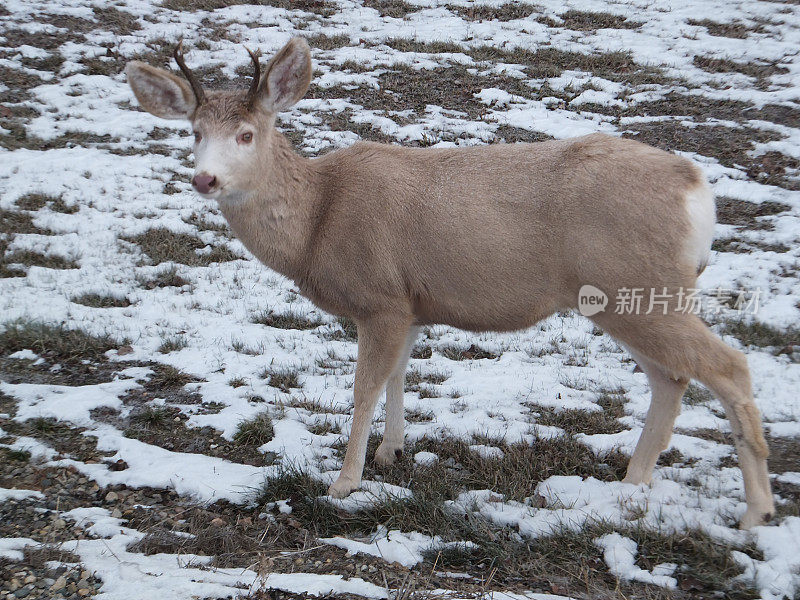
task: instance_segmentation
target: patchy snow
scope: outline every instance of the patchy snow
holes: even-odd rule
[[[22,500],[30,498],[45,498],[41,492],[35,490],[15,489],[0,488],[0,503],[9,500]]]
[[[297,465],[330,483],[341,465],[334,447],[348,432],[356,350],[353,342],[330,338],[336,321],[295,294],[289,281],[258,264],[239,242],[192,223],[193,213],[220,224],[218,207],[190,192],[189,125],[160,119],[138,110],[123,75],[88,73],[80,59],[114,50],[123,62],[165,39],[184,37],[193,67],[220,65],[226,77],[248,62],[241,43],[271,54],[294,35],[345,35],[350,45],[313,52],[320,90],[368,88],[381,94],[379,75],[400,64],[424,74],[449,65],[549,92],[536,100],[493,86],[479,90],[474,99],[484,111],[477,117],[430,103],[423,110],[390,112],[359,104],[359,94],[346,98],[308,97],[279,118],[279,127],[302,134],[302,148],[314,154],[354,143],[357,133],[330,129],[325,118],[349,114],[349,125],[370,128],[399,143],[425,142],[441,146],[486,144],[502,126],[563,138],[600,131],[615,135],[639,123],[663,121],[694,124],[683,115],[610,118],[613,110],[659,100],[676,91],[704,99],[798,108],[800,104],[800,9],[793,4],[719,0],[658,2],[582,0],[536,2],[542,13],[510,21],[465,19],[447,7],[472,5],[465,0],[412,0],[421,9],[401,19],[386,17],[354,0],[334,0],[335,16],[310,18],[308,13],[269,6],[236,5],[215,11],[171,11],[145,0],[120,0],[118,7],[135,15],[141,28],[127,34],[95,29],[81,42],[67,41],[57,50],[65,60],[55,74],[25,66],[52,53],[35,45],[36,33],[56,30],[36,18],[42,10],[93,20],[95,2],[81,0],[52,3],[8,0],[9,18],[32,39],[0,57],[0,66],[43,78],[19,107],[33,112],[26,134],[54,144],[51,149],[0,149],[0,209],[11,210],[18,199],[33,192],[58,197],[78,210],[68,215],[46,207],[33,213],[33,225],[53,232],[17,234],[6,251],[29,250],[75,259],[78,269],[23,267],[27,276],[0,279],[1,322],[30,318],[130,340],[129,353],[109,352],[122,371],[115,381],[79,386],[0,382],[0,392],[17,400],[16,422],[45,417],[79,427],[126,470],[63,456],[37,438],[10,435],[0,446],[30,452],[34,461],[72,467],[99,484],[168,489],[193,500],[242,502],[282,465]],[[615,343],[574,314],[557,314],[524,333],[472,334],[437,325],[427,331],[433,357],[410,361],[413,368],[447,373],[434,398],[405,393],[407,411],[428,416],[407,423],[408,440],[453,434],[485,458],[502,457],[502,449],[472,438],[530,442],[562,431],[536,422],[536,408],[598,410],[602,390],[624,389],[623,432],[578,436],[599,455],[616,448],[630,455],[642,429],[649,401],[647,383]],[[669,532],[697,528],[725,543],[754,542],[764,560],[734,553],[765,599],[792,597],[800,588],[800,518],[786,516],[746,534],[735,527],[745,509],[741,472],[721,462],[735,455],[731,446],[700,435],[700,430],[730,431],[716,400],[685,406],[669,448],[682,453],[685,463],[657,468],[651,487],[572,476],[550,477],[536,488],[546,505],[508,500],[490,490],[471,490],[450,504],[456,510],[473,511],[534,539],[560,527],[579,528],[597,518],[623,527],[633,511],[647,524]],[[264,586],[300,594],[350,593],[384,599],[388,590],[359,579],[303,573],[258,575],[253,570],[207,569],[208,557],[133,554],[125,548],[143,535],[101,509],[69,512],[72,520],[89,522],[96,539],[64,544],[103,580],[101,599],[162,598],[237,596]],[[740,168],[699,153],[685,153],[702,167],[718,195],[756,203],[781,202],[790,208],[767,220],[774,227],[750,231],[718,224],[717,239],[734,235],[756,243],[750,252],[715,252],[699,283],[704,289],[761,290],[757,319],[778,328],[794,327],[800,320],[800,192],[758,182]],[[203,380],[186,386],[217,412],[181,404],[187,428],[212,427],[230,441],[241,421],[265,410],[274,422],[275,437],[259,451],[277,454],[277,465],[257,467],[200,454],[172,451],[136,440],[95,416],[99,410],[126,410],[121,398],[153,374],[138,361],[167,364]],[[479,65],[468,53],[478,47],[533,51],[544,46],[584,54],[628,50],[638,63],[660,67],[680,81],[640,86],[572,70],[537,80],[511,61]],[[758,405],[772,437],[796,440],[800,435],[800,365],[789,350],[745,348],[729,335],[725,341],[746,351]],[[175,265],[187,285],[149,288],[141,283],[167,267],[147,264],[138,246],[124,240],[154,227],[195,235],[208,245],[228,248],[243,258],[204,266]],[[326,543],[410,567],[437,541],[413,531],[380,530],[369,540],[327,539]],[[615,532],[598,540],[610,570],[620,578],[673,587],[681,569],[666,564],[647,572],[636,565],[636,544]],[[577,32],[558,25],[566,9],[612,12],[642,23],[641,27]],[[777,132],[782,139],[759,144],[756,151],[799,157],[800,127],[772,123],[759,118],[747,122],[755,130]],[[741,73],[712,73],[697,65],[695,57],[781,65],[765,84]],[[362,490],[332,504],[352,511],[411,491],[379,481],[365,481]],[[292,310],[322,320],[316,330],[284,330],[253,323],[254,315]],[[460,51],[433,54],[395,50],[386,42],[399,38],[422,42],[453,42]],[[437,350],[451,344],[467,347],[473,343],[502,356],[495,360],[449,360]],[[303,389],[277,390],[259,375],[266,368],[297,368]],[[689,20],[745,23],[755,28],[744,40],[715,35]],[[70,300],[87,292],[128,299],[130,306],[98,309]],[[18,561],[30,539],[0,539],[0,556]],[[203,18],[227,22],[228,37],[205,41]],[[165,337],[180,335],[187,347],[165,354],[157,352]],[[76,133],[109,137],[109,142],[54,143]],[[35,499],[37,491],[1,490],[0,501]],[[800,487],[798,468],[772,474],[777,482]],[[724,305],[708,314],[714,324],[738,314]],[[495,598],[546,600],[547,594],[495,594]],[[438,455],[422,451],[413,457],[420,468],[435,462]],[[28,348],[10,357],[39,362],[43,354]],[[342,434],[315,433],[322,422],[337,426]],[[553,18],[556,27],[537,21],[536,16]],[[555,95],[573,89],[569,103]],[[286,501],[275,504],[280,512],[292,510]],[[323,408],[316,412],[303,407],[310,401]],[[348,61],[361,69],[341,72]]]
[[[339,537],[333,538],[321,538],[321,542],[342,548],[348,551],[349,555],[360,553],[378,557],[389,563],[397,563],[410,568],[422,561],[424,551],[436,548],[442,545],[440,540],[414,532],[404,533],[398,530],[388,531],[384,528],[380,528],[367,543]]]
[[[677,565],[670,563],[664,563],[656,566],[650,571],[645,570],[635,564],[637,545],[634,540],[624,537],[617,533],[611,533],[596,539],[595,543],[604,551],[603,555],[610,572],[622,580],[627,581],[635,580],[645,583],[650,583],[671,589],[677,586],[677,580],[670,576],[675,570]]]

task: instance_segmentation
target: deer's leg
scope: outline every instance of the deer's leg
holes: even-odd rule
[[[397,365],[409,332],[410,324],[409,320],[387,317],[357,321],[359,343],[354,392],[354,415],[348,445],[340,475],[327,491],[332,497],[343,498],[359,487],[364,467],[367,443],[375,407],[379,396]]]
[[[626,345],[661,366],[671,378],[697,379],[717,396],[724,408],[731,425],[744,482],[747,510],[740,523],[741,527],[746,529],[767,521],[775,514],[766,460],[768,453],[759,411],[753,400],[749,370],[744,355],[726,345],[706,327],[697,316],[676,313],[664,316],[631,315],[624,320],[608,315],[598,320],[599,324]]]
[[[411,350],[419,334],[420,327],[414,326],[409,329],[404,348],[402,351],[396,366],[389,379],[386,388],[386,401],[385,406],[386,418],[383,438],[375,453],[375,462],[382,465],[389,465],[402,455],[404,444],[404,390],[405,374]]]
[[[651,391],[651,403],[648,410],[645,425],[629,464],[624,482],[636,484],[650,483],[653,471],[660,453],[667,448],[673,432],[674,422],[680,411],[681,400],[688,383],[688,379],[680,377],[676,379],[669,376],[662,367],[636,352],[632,352],[633,357],[647,376]]]

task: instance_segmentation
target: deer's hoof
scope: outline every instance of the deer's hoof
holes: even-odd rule
[[[748,509],[740,521],[740,529],[747,530],[753,527],[767,524],[772,519],[773,513],[772,511],[753,510]]]
[[[396,460],[402,456],[403,450],[402,445],[390,444],[384,441],[379,446],[376,451],[374,458],[374,462],[379,465],[386,466],[393,464]]]
[[[328,489],[328,494],[334,498],[341,499],[346,497],[355,490],[359,488],[360,482],[354,481],[349,478],[340,476]]]

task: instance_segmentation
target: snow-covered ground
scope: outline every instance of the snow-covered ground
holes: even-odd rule
[[[190,131],[186,123],[159,120],[138,110],[120,69],[128,58],[141,55],[156,62],[167,45],[183,37],[190,65],[220,79],[236,79],[250,64],[242,44],[270,55],[294,35],[323,36],[313,50],[316,88],[279,122],[310,156],[357,141],[356,126],[400,143],[467,145],[492,142],[509,131],[563,138],[596,131],[618,134],[651,123],[752,134],[756,143],[732,159],[685,151],[703,167],[718,195],[756,205],[779,202],[782,210],[756,221],[767,227],[718,224],[717,239],[734,238],[747,251],[716,251],[700,282],[706,293],[706,318],[718,329],[737,312],[711,302],[715,289],[759,291],[758,320],[785,332],[800,318],[800,180],[796,170],[800,156],[800,7],[795,3],[712,0],[540,1],[531,15],[509,20],[471,17],[469,9],[503,6],[498,2],[408,0],[405,15],[384,16],[367,1],[331,0],[318,12],[265,5],[236,5],[212,11],[171,10],[143,0],[120,0],[113,5],[139,25],[112,29],[93,9],[107,3],[82,0],[47,2],[8,0],[0,17],[0,65],[3,71],[41,79],[19,98],[13,95],[16,77],[0,81],[0,210],[23,213],[16,201],[33,193],[59,199],[78,210],[65,213],[48,204],[31,212],[35,233],[2,229],[6,256],[30,250],[75,261],[77,268],[19,267],[27,276],[0,278],[0,319],[48,322],[131,341],[123,350],[106,353],[120,368],[115,380],[82,386],[0,381],[0,391],[16,402],[16,422],[47,416],[81,428],[127,469],[57,455],[41,441],[6,434],[5,446],[31,450],[35,460],[74,468],[100,485],[164,488],[200,502],[242,501],[282,464],[296,465],[329,483],[341,464],[334,446],[347,434],[356,347],[334,320],[294,292],[291,283],[254,260],[239,242],[226,236],[217,207],[191,193]],[[445,374],[426,399],[407,391],[406,409],[428,415],[407,424],[409,441],[448,433],[472,443],[473,434],[513,442],[560,433],[536,422],[531,406],[597,411],[598,390],[624,389],[623,431],[580,438],[600,454],[613,448],[632,453],[650,400],[646,381],[616,344],[576,314],[555,315],[532,330],[510,334],[472,334],[437,325],[425,334],[432,358],[412,360],[412,369]],[[720,542],[759,550],[734,556],[763,598],[793,597],[800,586],[800,517],[786,510],[769,525],[742,533],[735,524],[745,510],[741,473],[730,459],[734,448],[699,432],[730,429],[716,401],[707,399],[684,406],[671,447],[681,452],[681,462],[658,467],[651,488],[565,474],[548,478],[535,489],[545,506],[507,500],[488,490],[466,490],[453,504],[534,538],[562,526],[580,528],[598,519],[624,527],[633,519],[666,532],[701,529]],[[384,599],[391,591],[359,578],[201,568],[210,558],[134,553],[125,548],[143,536],[105,508],[66,512],[69,522],[89,522],[94,540],[64,543],[103,583],[99,597],[109,599],[219,597],[270,587],[300,594],[349,593]],[[186,385],[203,403],[179,405],[187,427],[212,427],[231,441],[240,422],[267,410],[274,422],[274,438],[259,449],[278,456],[275,464],[254,466],[203,454],[179,452],[125,436],[121,428],[95,417],[99,408],[129,413],[121,397],[140,387],[152,371],[141,363],[166,363],[200,380]],[[799,349],[745,347],[733,336],[725,340],[748,353],[756,398],[771,437],[794,449],[795,462],[771,474],[787,490],[800,488],[800,368]],[[481,114],[430,104],[393,111],[381,103],[381,76],[401,65],[418,70],[422,94],[443,68],[458,67],[463,76],[498,82],[473,94]],[[532,76],[536,66],[512,62],[543,47],[589,55],[629,51],[635,63],[661,69],[659,78],[629,84],[624,74],[565,69],[548,77]],[[155,265],[131,239],[155,227],[200,238],[199,260],[175,265],[186,286],[152,287],[142,283],[169,265]],[[682,565],[659,565],[649,571],[636,564],[636,542],[614,532],[594,540],[612,575],[674,589]],[[370,543],[339,538],[324,542],[413,567],[436,540],[416,532],[381,530]],[[610,13],[640,23],[638,27],[569,28],[560,17],[569,9]],[[310,330],[282,329],[252,322],[267,311],[298,313],[321,322]],[[772,153],[786,162],[781,182],[765,181],[740,161]],[[633,114],[636,108],[671,99],[700,97],[699,113],[663,110],[655,116]],[[475,344],[498,358],[453,361],[438,350]],[[298,371],[300,388],[276,389],[261,374],[264,369]],[[123,307],[91,307],[72,300],[89,293],[128,299]],[[370,481],[346,503],[371,502],[387,490],[380,481]],[[0,555],[15,561],[30,538],[0,539]],[[202,255],[225,247],[241,258],[207,264]],[[742,26],[728,35],[712,35],[705,20]],[[765,76],[742,74],[724,60],[758,69],[779,66]],[[20,122],[34,143],[9,143]],[[69,18],[98,23],[96,28],[70,32]],[[26,492],[0,490],[2,502],[25,500]],[[721,118],[713,109],[729,101],[737,118]],[[495,59],[477,62],[484,47],[504,51]],[[56,55],[64,58],[53,72],[37,67]],[[8,360],[37,362],[35,347]],[[181,340],[172,352],[158,352],[168,339]],[[339,427],[341,434],[314,428],[323,421]],[[437,457],[423,454],[419,468]],[[455,45],[439,52],[438,41]]]

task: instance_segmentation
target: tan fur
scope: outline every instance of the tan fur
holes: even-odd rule
[[[450,149],[418,149],[362,142],[311,161],[298,156],[274,126],[274,115],[267,109],[278,101],[267,95],[259,108],[247,109],[242,95],[219,93],[198,109],[192,124],[206,135],[231,136],[242,121],[256,125],[258,146],[251,163],[236,166],[224,182],[237,191],[219,195],[220,207],[236,235],[263,263],[293,279],[301,292],[326,311],[355,319],[359,332],[354,421],[342,473],[330,493],[344,496],[360,484],[368,433],[378,396],[388,384],[386,435],[376,458],[387,464],[402,447],[402,375],[419,325],[441,323],[476,331],[507,331],[525,328],[558,310],[576,308],[580,286],[592,284],[613,299],[620,288],[652,288],[674,294],[681,288],[693,288],[705,254],[691,245],[700,237],[687,211],[687,194],[706,185],[702,174],[690,161],[637,142],[599,134],[551,142]],[[698,379],[719,396],[732,423],[745,479],[748,508],[741,525],[747,527],[761,522],[773,512],[765,459],[767,451],[757,408],[753,403],[748,370],[742,355],[724,345],[693,314],[616,315],[613,304],[592,319],[632,351],[651,381],[654,403],[625,481],[648,483],[659,452],[667,447],[683,391],[690,379]],[[303,42],[292,42],[273,60],[265,77],[278,80],[260,88],[263,95],[278,87],[285,97],[299,98],[308,86],[302,60]]]

